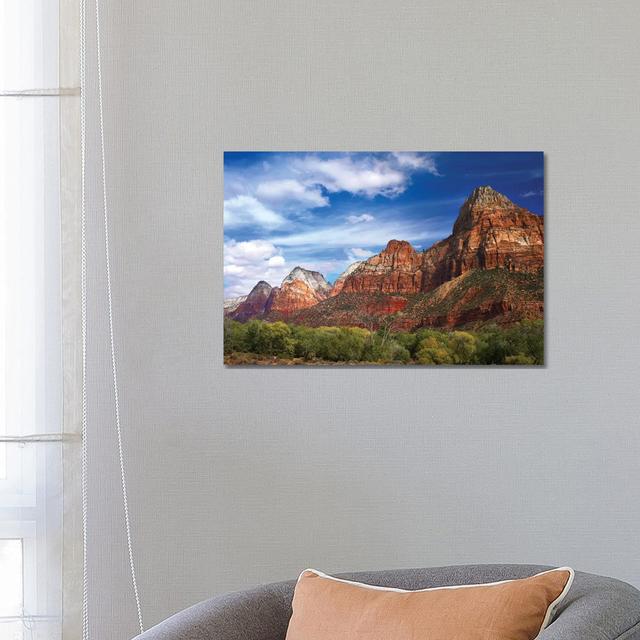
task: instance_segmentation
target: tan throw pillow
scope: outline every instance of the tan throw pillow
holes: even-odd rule
[[[554,610],[566,595],[573,581],[574,573],[571,568],[564,567],[544,572],[528,578],[485,584],[456,586],[410,591],[367,585],[331,577],[311,569],[303,572],[297,582],[293,599],[293,613],[285,640],[533,640],[550,623]]]

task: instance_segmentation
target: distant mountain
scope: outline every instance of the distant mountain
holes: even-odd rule
[[[282,282],[282,286],[298,281],[302,282],[310,288],[321,293],[329,293],[331,286],[326,280],[322,274],[318,272],[305,269],[301,267],[297,266],[290,272]]]
[[[390,240],[382,252],[366,260],[350,275],[345,279],[342,289],[342,293],[371,293],[375,292],[390,293],[416,293],[421,291],[422,281],[422,269],[423,254],[416,252],[409,242],[400,240]]]
[[[253,288],[250,293],[246,296],[245,300],[240,303],[233,312],[229,314],[231,318],[240,321],[245,321],[254,317],[258,317],[264,314],[266,305],[272,290],[271,285],[264,281],[259,281]]]
[[[331,291],[331,287],[322,274],[316,271],[311,271],[297,266],[285,277],[280,286],[273,288],[265,308],[265,316],[269,319],[288,319],[299,311],[315,305],[328,297]]]
[[[364,261],[356,261],[349,266],[336,280],[333,285],[330,295],[333,296],[338,295],[342,290],[345,282],[348,276],[352,274]]]
[[[240,320],[258,316],[269,320],[280,319],[310,325],[348,325],[375,328],[392,320],[395,328],[408,330],[422,326],[442,326],[451,327],[491,320],[506,323],[543,316],[544,218],[518,206],[489,186],[475,188],[461,207],[451,235],[422,252],[417,252],[408,241],[390,240],[383,251],[361,262],[354,263],[337,279],[332,289],[320,273],[296,267],[283,281],[280,287],[270,289],[267,299],[263,301],[266,288],[262,287],[258,303],[252,303],[256,287],[230,316]]]
[[[225,315],[228,315],[235,311],[240,304],[246,300],[247,296],[241,296],[232,298],[228,298],[224,300],[224,309]]]

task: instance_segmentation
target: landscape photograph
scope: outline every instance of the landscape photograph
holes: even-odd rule
[[[544,366],[544,167],[543,152],[407,152],[224,152],[224,364],[231,366],[315,365],[334,366],[404,365],[425,366],[479,365]]]

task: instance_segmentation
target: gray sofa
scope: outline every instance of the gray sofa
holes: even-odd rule
[[[264,585],[250,590],[218,596],[182,611],[139,636],[136,640],[284,640],[291,611],[291,603],[295,580]],[[640,592],[629,584],[613,579],[577,571],[573,585],[551,625],[539,636],[539,640],[640,640]],[[342,574],[341,577],[371,584],[412,590],[441,586],[491,582],[530,576],[550,568],[531,565],[467,565],[446,567]]]

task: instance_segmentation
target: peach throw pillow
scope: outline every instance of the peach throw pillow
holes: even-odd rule
[[[554,610],[566,595],[572,583],[574,574],[572,569],[564,567],[544,572],[528,578],[487,584],[457,586],[411,591],[372,586],[331,577],[314,570],[305,570],[298,579],[293,599],[293,613],[285,640],[533,640],[550,623]]]

